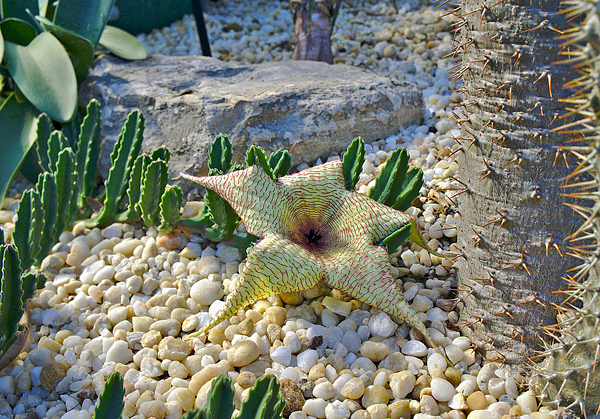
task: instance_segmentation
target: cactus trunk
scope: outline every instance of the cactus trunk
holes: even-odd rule
[[[583,140],[585,144],[571,144],[567,148],[580,158],[572,174],[568,190],[573,196],[588,199],[594,204],[592,208],[573,207],[586,218],[574,236],[571,251],[584,262],[568,275],[569,288],[565,293],[568,297],[561,306],[557,324],[548,329],[555,339],[543,355],[545,359],[534,375],[533,384],[546,402],[562,408],[569,407],[576,413],[588,418],[600,416],[600,371],[598,367],[600,356],[600,301],[598,293],[600,289],[600,267],[598,263],[598,245],[600,237],[600,203],[598,199],[600,180],[600,160],[598,152],[600,125],[598,106],[600,102],[600,65],[595,57],[600,51],[600,3],[580,0],[566,1],[569,7],[564,10],[565,15],[577,24],[563,36],[568,40],[569,55],[564,53],[566,64],[573,65],[573,77],[567,88],[574,88],[574,96],[567,100],[576,116],[576,121],[563,125],[559,131]],[[584,17],[583,21],[579,17],[580,13]]]
[[[526,358],[541,348],[540,326],[556,323],[556,314],[552,304],[560,304],[565,297],[555,292],[566,287],[562,276],[577,263],[567,252],[567,237],[576,230],[581,221],[565,204],[568,200],[557,186],[572,170],[556,147],[565,145],[572,137],[550,131],[562,123],[558,118],[563,107],[560,101],[568,94],[561,89],[572,71],[568,67],[555,65],[562,44],[555,29],[568,28],[565,16],[559,14],[560,0],[512,0],[493,2],[487,5],[479,0],[463,0],[457,24],[459,31],[456,50],[462,57],[462,65],[455,74],[463,80],[464,101],[457,113],[461,123],[461,137],[456,139],[463,148],[458,158],[461,169],[460,179],[467,189],[457,197],[461,216],[458,232],[458,243],[463,255],[456,260],[462,331],[487,352],[488,357],[525,365]]]

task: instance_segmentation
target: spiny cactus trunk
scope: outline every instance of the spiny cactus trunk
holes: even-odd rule
[[[462,329],[479,346],[486,350],[488,358],[500,358],[517,365],[522,364],[540,348],[540,327],[557,322],[552,304],[560,304],[565,297],[555,292],[565,287],[563,276],[577,262],[568,255],[566,238],[576,230],[580,221],[562,197],[561,180],[572,171],[554,147],[563,145],[572,137],[550,131],[562,123],[558,118],[562,108],[559,100],[567,95],[561,88],[572,72],[568,67],[554,65],[562,46],[555,28],[564,30],[568,25],[564,16],[559,14],[560,0],[514,0],[487,2],[479,0],[463,0],[459,11],[456,52],[462,55],[462,67],[455,73],[463,79],[464,102],[458,113],[461,125],[460,179],[467,189],[457,197],[461,218],[457,243],[464,254],[456,260]]]
[[[557,324],[554,330],[556,339],[545,354],[547,358],[534,375],[533,384],[545,401],[563,407],[572,407],[575,412],[589,418],[600,416],[600,335],[600,266],[598,262],[598,245],[600,241],[600,203],[598,199],[600,180],[600,159],[598,155],[600,124],[598,104],[600,100],[600,64],[597,59],[600,52],[600,3],[580,0],[573,0],[568,2],[571,7],[565,10],[568,17],[575,17],[582,12],[586,20],[572,29],[566,37],[570,41],[568,61],[574,66],[572,80],[568,87],[575,87],[575,95],[569,102],[577,112],[577,121],[569,126],[564,126],[564,131],[573,133],[588,144],[567,147],[581,159],[574,174],[587,171],[594,177],[593,181],[585,183],[572,182],[571,189],[594,202],[593,208],[576,208],[587,217],[575,236],[573,249],[584,262],[572,273],[569,282],[568,299],[563,303]]]
[[[333,0],[318,0],[314,1],[314,8],[310,19],[308,4],[311,0],[290,0],[290,6],[292,11],[295,31],[296,44],[293,57],[296,60],[324,61],[332,65],[333,61],[331,47],[331,41]]]

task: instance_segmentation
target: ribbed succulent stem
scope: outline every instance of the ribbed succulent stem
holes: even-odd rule
[[[575,78],[565,86],[572,89],[574,96],[566,100],[576,117],[577,121],[558,127],[558,131],[569,134],[586,144],[569,145],[565,150],[573,152],[579,159],[579,163],[569,177],[571,182],[563,188],[571,196],[590,200],[594,203],[593,208],[582,206],[572,206],[578,213],[584,216],[584,221],[578,231],[572,235],[571,253],[583,261],[576,269],[565,276],[570,288],[565,292],[567,298],[561,306],[557,324],[547,330],[555,340],[542,355],[546,357],[542,365],[537,368],[533,378],[533,384],[546,402],[562,408],[571,407],[574,412],[586,417],[597,417],[600,413],[600,298],[600,267],[598,263],[600,236],[600,157],[598,153],[600,142],[600,66],[598,59],[600,52],[600,1],[569,0],[564,14],[578,23],[561,37],[567,41],[564,55],[565,63],[573,65]]]
[[[462,66],[456,70],[456,77],[462,79],[463,104],[456,110],[462,133],[456,140],[462,148],[458,155],[461,182],[467,187],[457,198],[460,212],[458,243],[464,255],[456,260],[459,287],[461,328],[478,346],[486,350],[489,358],[521,365],[542,346],[538,335],[540,326],[555,323],[555,313],[551,304],[559,304],[564,297],[554,292],[564,287],[563,274],[577,262],[567,255],[568,236],[577,229],[578,219],[564,204],[568,200],[556,186],[571,171],[555,147],[564,145],[571,137],[550,130],[560,124],[559,117],[563,106],[559,100],[568,96],[560,89],[572,71],[564,66],[554,65],[562,44],[556,31],[567,28],[566,18],[559,14],[561,0],[513,0],[485,2],[478,0],[463,0],[458,15],[455,53],[462,55]]]

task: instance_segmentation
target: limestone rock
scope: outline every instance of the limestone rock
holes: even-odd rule
[[[171,151],[170,178],[182,171],[202,175],[207,173],[208,150],[215,136],[220,133],[228,134],[233,145],[234,161],[239,161],[250,145],[256,144],[271,152],[280,148],[289,149],[296,143],[293,153],[293,163],[314,162],[318,157],[325,158],[334,151],[342,152],[354,137],[360,136],[367,142],[397,134],[401,126],[419,123],[425,111],[421,95],[414,86],[348,66],[306,61],[273,62],[254,65],[230,62],[199,56],[164,56],[156,55],[147,60],[127,62],[108,56],[96,61],[80,90],[80,104],[85,106],[92,97],[101,101],[103,121],[101,135],[105,140],[101,154],[101,170],[105,177],[110,164],[109,155],[128,113],[139,108],[145,116],[144,142],[142,150],[147,152],[165,144]],[[192,185],[182,182],[186,192]]]

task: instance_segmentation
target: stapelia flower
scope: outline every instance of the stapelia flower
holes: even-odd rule
[[[208,330],[249,304],[259,299],[282,293],[311,289],[322,281],[328,285],[402,320],[422,333],[431,345],[435,347],[423,323],[406,301],[392,276],[388,253],[383,247],[375,245],[408,223],[413,223],[413,241],[424,246],[421,236],[417,233],[414,218],[380,203],[364,195],[345,189],[342,161],[332,161],[274,181],[258,166],[217,176],[199,177],[183,174],[182,176],[216,192],[228,202],[240,217],[248,232],[261,238],[250,253],[239,278],[228,297],[223,308],[208,325],[189,337],[196,336]]]

